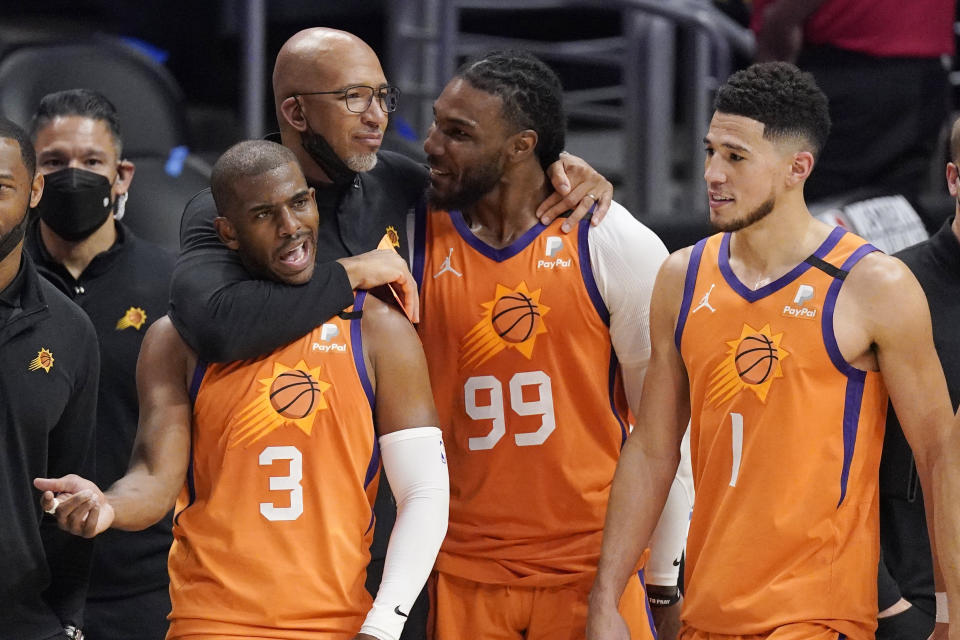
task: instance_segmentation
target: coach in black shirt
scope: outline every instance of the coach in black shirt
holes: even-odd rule
[[[92,543],[60,532],[54,521],[44,516],[32,480],[37,477],[93,472],[94,427],[99,359],[94,331],[85,314],[39,275],[22,248],[28,207],[39,202],[43,186],[43,176],[35,176],[35,155],[31,144],[19,126],[0,118],[0,355],[0,426],[3,432],[3,445],[0,449],[0,511],[5,515],[0,537],[3,561],[0,570],[0,636],[22,640],[62,639],[82,625],[82,614]]]
[[[135,373],[141,342],[150,325],[166,313],[174,256],[160,247],[140,239],[115,217],[122,212],[135,167],[123,158],[117,111],[102,94],[80,88],[43,97],[31,124],[31,136],[36,149],[39,172],[45,176],[45,189],[34,220],[28,226],[25,246],[41,274],[59,286],[92,320],[98,338],[101,360],[96,435],[96,483],[108,487],[126,473],[138,424],[138,404]],[[87,637],[97,640],[161,640],[166,636],[169,607],[167,556],[172,539],[170,515],[139,533],[112,530],[99,537],[95,543],[85,619]]]

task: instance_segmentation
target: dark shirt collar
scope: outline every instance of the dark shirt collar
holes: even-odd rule
[[[960,242],[957,237],[952,228],[954,218],[952,215],[937,232],[931,237],[930,242],[936,256],[940,260],[950,269],[960,275]]]
[[[0,305],[10,309],[19,308],[21,305],[21,296],[25,280],[24,258],[21,257],[20,265],[16,274],[13,279],[0,293]],[[2,314],[3,310],[0,310],[0,314]]]
[[[53,273],[65,283],[76,283],[79,279],[74,279],[67,269],[53,258],[44,244],[42,238],[39,218],[30,223],[27,233],[29,240],[25,243],[38,267],[45,271]],[[81,274],[82,278],[93,278],[107,271],[122,254],[128,242],[128,231],[122,223],[115,221],[116,233],[116,240],[110,248],[94,257]]]

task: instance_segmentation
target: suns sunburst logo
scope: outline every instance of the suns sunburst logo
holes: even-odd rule
[[[507,348],[515,349],[527,358],[531,358],[537,336],[548,332],[542,318],[551,310],[540,302],[541,289],[530,292],[525,281],[521,281],[514,289],[498,284],[492,300],[482,303],[481,320],[462,338],[460,346],[460,368],[473,367],[485,362]]]
[[[54,358],[51,351],[45,348],[41,348],[35,358],[31,360],[28,366],[28,371],[35,371],[41,369],[43,369],[45,373],[49,373],[53,366],[54,362]]]
[[[765,401],[774,380],[783,376],[780,362],[790,354],[780,346],[783,333],[772,334],[769,323],[758,330],[744,323],[739,338],[726,342],[728,350],[725,358],[712,372],[707,395],[707,401],[716,406],[728,400],[744,389],[750,389],[761,402]]]
[[[147,316],[146,312],[142,308],[136,307],[131,307],[126,310],[123,317],[116,323],[116,330],[121,330],[132,327],[138,330],[142,327],[146,320]]]
[[[385,234],[384,238],[395,248],[399,248],[400,246],[399,236],[396,228],[392,226],[387,226],[385,230]]]
[[[329,408],[324,394],[332,385],[320,379],[321,367],[309,368],[301,359],[293,368],[274,362],[272,376],[257,380],[260,386],[256,398],[240,411],[229,424],[228,448],[246,446],[284,426],[294,426],[310,436],[317,412]]]

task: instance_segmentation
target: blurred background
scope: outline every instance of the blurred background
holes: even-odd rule
[[[129,220],[142,234],[176,247],[176,225],[185,200],[204,184],[213,160],[232,143],[276,130],[269,79],[275,54],[287,37],[307,26],[327,26],[347,30],[366,40],[379,54],[389,80],[402,90],[400,110],[391,117],[387,147],[422,157],[420,143],[430,122],[430,105],[464,57],[500,47],[528,48],[555,67],[564,82],[569,119],[568,150],[583,157],[615,183],[615,198],[661,235],[672,250],[708,233],[702,176],[703,138],[711,112],[712,92],[730,73],[751,63],[757,51],[757,38],[749,25],[756,0],[371,0],[362,3],[339,0],[147,0],[51,0],[6,8],[0,31],[0,112],[24,125],[44,93],[83,85],[105,93],[118,107],[127,151],[137,163],[137,180],[130,199],[162,210],[151,219]],[[917,223],[928,231],[938,228],[954,207],[943,186],[946,125],[960,106],[959,81],[951,49],[939,56],[947,84],[936,147],[930,149],[922,185],[907,198],[918,218],[905,221],[902,212],[892,214],[891,250],[915,236]],[[890,191],[887,179],[873,175],[865,185],[852,184],[848,194],[824,193],[816,211],[857,228],[844,208]],[[956,18],[955,0],[938,0],[950,5],[950,30]],[[854,0],[828,0],[822,5],[863,4]]]

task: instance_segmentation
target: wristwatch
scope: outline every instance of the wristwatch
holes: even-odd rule
[[[68,625],[64,628],[64,632],[67,638],[71,640],[84,640],[84,635],[82,630],[73,625]]]

